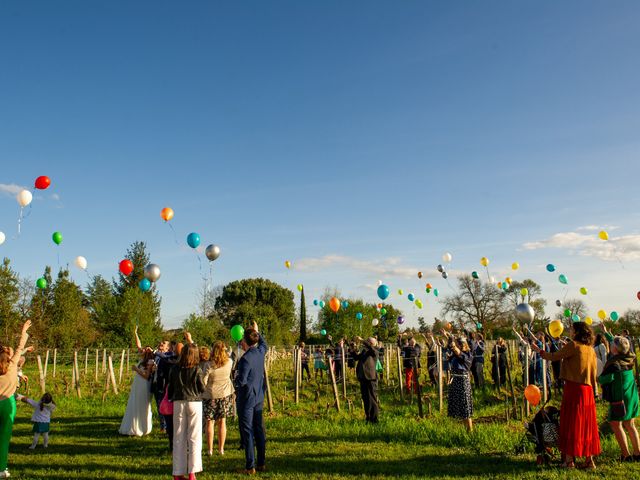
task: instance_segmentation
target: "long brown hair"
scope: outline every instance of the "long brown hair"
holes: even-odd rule
[[[586,345],[593,345],[594,335],[592,330],[587,323],[583,322],[574,322],[572,325],[574,333],[573,336],[573,340],[579,343]]]
[[[227,363],[229,359],[225,344],[221,341],[216,341],[213,346],[211,358],[213,364],[217,369],[223,366]]]
[[[4,375],[8,372],[9,366],[11,359],[11,352],[9,347],[0,346],[0,376]]]
[[[178,361],[178,365],[182,368],[192,368],[198,365],[200,360],[198,347],[194,344],[185,344],[182,350]]]

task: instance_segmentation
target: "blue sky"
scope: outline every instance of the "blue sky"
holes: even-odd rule
[[[57,267],[57,250],[49,238],[55,229],[65,234],[59,253],[63,265],[80,254],[88,258],[90,274],[116,275],[117,263],[133,240],[145,240],[163,275],[157,286],[163,298],[163,323],[173,327],[195,307],[195,293],[202,281],[197,260],[183,240],[191,230],[200,233],[204,244],[219,243],[223,256],[215,263],[215,284],[250,276],[265,276],[292,288],[303,282],[310,300],[330,284],[346,294],[374,301],[377,280],[416,294],[427,303],[421,313],[397,295],[391,299],[413,320],[419,312],[431,319],[439,311],[436,303],[422,291],[427,279],[443,293],[450,291],[434,270],[445,250],[453,253],[452,274],[479,269],[479,257],[488,256],[494,276],[503,278],[515,260],[522,266],[512,277],[539,280],[550,304],[562,293],[557,277],[543,271],[550,261],[570,278],[570,297],[585,285],[591,314],[600,308],[621,310],[638,305],[640,245],[637,180],[640,173],[640,66],[638,62],[640,6],[637,2],[370,2],[154,2],[12,1],[0,3],[0,228],[8,237],[0,248],[21,274],[35,279],[47,264]],[[11,185],[30,186],[38,174],[52,177],[53,187],[37,195],[20,237],[16,239],[18,210]],[[173,207],[180,246],[158,216],[163,206]],[[595,241],[599,228],[609,229],[610,243]],[[76,281],[86,282],[86,276],[74,269]],[[282,264],[287,258],[295,265],[290,272]]]

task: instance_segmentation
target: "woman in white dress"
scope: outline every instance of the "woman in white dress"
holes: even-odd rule
[[[154,355],[153,351],[150,347],[142,348],[136,326],[135,331],[136,344],[142,360],[132,368],[135,374],[127,404],[126,411],[121,423],[119,430],[120,435],[141,436],[149,434],[152,429],[152,415],[150,385],[150,378],[153,370],[154,360]]]

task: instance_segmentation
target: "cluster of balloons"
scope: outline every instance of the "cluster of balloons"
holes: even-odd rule
[[[0,245],[2,245],[5,241],[6,237],[4,233],[0,231]]]
[[[540,389],[535,385],[531,384],[526,387],[524,393],[526,399],[531,405],[536,406],[540,403],[542,396]]]

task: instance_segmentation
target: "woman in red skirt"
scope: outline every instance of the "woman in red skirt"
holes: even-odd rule
[[[596,468],[593,457],[599,455],[601,451],[596,414],[594,391],[597,375],[597,364],[595,352],[592,346],[594,336],[590,327],[585,322],[574,322],[570,334],[573,340],[558,351],[553,353],[541,351],[536,344],[531,345],[533,349],[541,354],[544,359],[552,361],[562,360],[560,378],[564,380],[564,389],[560,415],[559,448],[564,457],[563,467],[570,468],[575,468],[574,457],[585,457],[585,463],[579,467],[592,470]]]

